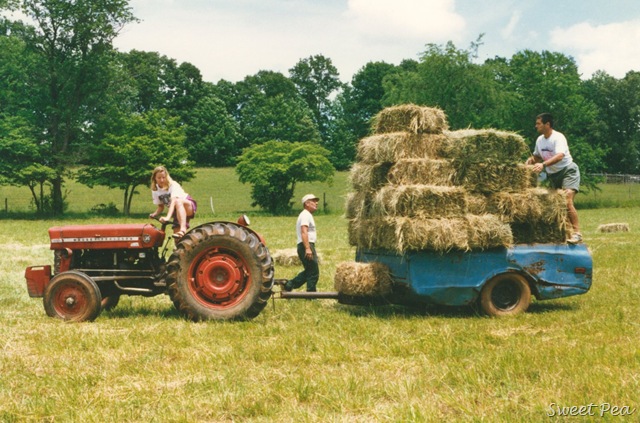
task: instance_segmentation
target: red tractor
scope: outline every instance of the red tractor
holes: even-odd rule
[[[53,227],[49,229],[50,247],[54,252],[53,273],[50,265],[27,267],[25,274],[29,296],[43,298],[45,311],[49,316],[69,321],[92,321],[103,311],[115,307],[121,295],[133,295],[152,296],[167,293],[175,306],[184,316],[192,320],[239,320],[250,319],[258,315],[266,305],[271,295],[274,282],[274,266],[264,240],[259,234],[248,228],[248,219],[244,215],[236,222],[212,222],[195,227],[175,243],[175,249],[166,260],[169,241],[165,244],[165,224],[159,229],[150,224],[83,225]]]

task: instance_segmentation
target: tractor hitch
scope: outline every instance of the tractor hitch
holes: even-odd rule
[[[339,293],[331,291],[323,292],[306,292],[302,291],[298,292],[290,291],[280,291],[280,295],[279,298],[286,299],[339,299]]]

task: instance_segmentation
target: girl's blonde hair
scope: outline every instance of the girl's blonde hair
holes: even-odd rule
[[[155,180],[156,175],[161,172],[165,172],[165,173],[167,177],[168,186],[167,187],[171,185],[173,181],[169,174],[168,170],[163,166],[157,166],[153,171],[151,177],[151,181],[150,186],[151,190],[155,191],[159,188]]]

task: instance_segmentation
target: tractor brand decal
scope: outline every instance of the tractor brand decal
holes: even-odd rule
[[[127,242],[134,242],[139,240],[139,237],[85,237],[83,238],[55,238],[51,239],[51,244],[64,243],[91,242],[118,242],[122,241]]]

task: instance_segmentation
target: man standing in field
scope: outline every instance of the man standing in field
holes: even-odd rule
[[[568,217],[574,232],[567,242],[574,244],[581,242],[582,238],[579,228],[578,216],[574,204],[575,194],[579,191],[580,179],[580,172],[578,166],[573,160],[569,150],[567,140],[563,134],[553,129],[553,116],[548,113],[542,113],[536,117],[535,128],[540,135],[537,139],[533,156],[528,159],[526,163],[533,166],[533,170],[538,173],[545,170],[551,187],[557,189],[562,189],[566,192]]]
[[[300,287],[306,283],[307,285],[307,292],[316,292],[316,287],[319,277],[318,257],[315,248],[315,244],[317,240],[316,227],[313,214],[317,209],[319,198],[311,194],[307,194],[302,199],[303,210],[299,215],[296,223],[297,243],[297,253],[305,269],[295,277],[284,284],[283,289],[289,291]]]

